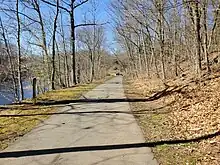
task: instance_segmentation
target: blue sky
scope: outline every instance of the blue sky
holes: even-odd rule
[[[111,22],[111,17],[110,19],[108,8],[111,0],[97,0],[98,4],[98,15],[97,13],[98,22],[101,23]],[[75,14],[76,25],[77,24],[82,23],[84,18],[83,16],[87,11],[87,14],[90,7],[91,9],[91,3],[89,3],[93,0],[89,0],[88,2],[84,4],[80,7],[76,9]],[[51,7],[46,4],[42,2],[41,1],[40,5],[43,16],[43,18],[52,20],[54,16],[54,13],[50,13],[56,8],[52,7]],[[107,42],[108,47],[112,46],[113,41],[114,37],[111,26],[110,24],[106,24],[105,27]],[[32,10],[25,9],[20,7],[20,11],[25,13],[29,16],[34,19],[37,13]],[[8,8],[8,4],[10,4],[11,8],[15,8],[15,4],[14,1],[8,0],[3,2],[5,3],[1,5],[0,4],[1,7]],[[51,37],[51,32],[49,32],[52,27],[52,22],[45,22],[49,33],[47,34],[48,44]],[[7,16],[0,12],[0,16],[1,16],[5,24],[7,27],[10,21],[7,20],[9,19],[8,16]],[[63,16],[63,23],[69,27],[69,18],[66,14],[66,16]],[[15,32],[12,36],[14,39],[11,40],[11,42],[16,42],[15,36],[16,34]],[[22,46],[24,47],[28,47],[24,40]],[[67,36],[68,38],[69,32],[66,28],[66,32]],[[17,27],[16,26],[16,22],[15,21],[13,26]],[[28,40],[28,36],[24,36],[26,37],[25,39]],[[23,31],[22,35],[25,35]],[[12,13],[10,14],[14,14],[16,13]],[[24,17],[21,19],[25,19]],[[77,3],[78,0],[76,0]],[[35,24],[34,27],[36,27]],[[35,40],[34,37],[33,40]],[[107,49],[110,50],[110,48]]]
[[[104,23],[109,22],[109,24],[106,24],[105,27],[106,36],[108,44],[108,46],[112,45],[114,38],[114,36],[111,25],[111,18],[109,14],[109,5],[111,0],[97,0],[98,2],[98,11],[99,11],[97,15],[99,24],[100,23]],[[88,10],[91,6],[90,2],[88,2],[81,7],[77,9],[75,15],[76,13],[76,24],[81,23],[83,20],[83,16],[86,11],[88,11]]]

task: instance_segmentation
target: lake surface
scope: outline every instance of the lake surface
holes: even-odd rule
[[[9,86],[3,85],[5,86],[1,85],[0,88],[0,105],[4,105],[11,104],[15,101],[14,95],[12,91],[10,91],[11,88],[9,84]],[[25,82],[23,83],[24,89],[24,96],[27,100],[27,98],[32,98],[32,88],[29,82]]]

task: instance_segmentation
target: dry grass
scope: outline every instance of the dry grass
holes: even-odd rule
[[[42,114],[50,112],[51,113],[56,111],[56,109],[55,108],[47,107],[43,107],[28,105],[15,105],[8,107],[10,109],[6,110],[5,109],[0,112],[0,150],[5,148],[7,147],[9,143],[13,142],[17,137],[22,136],[26,133],[28,132],[38,124],[49,117],[48,115],[42,116],[44,115],[39,116],[17,117],[1,117],[1,115],[16,115],[35,114],[40,113]],[[0,110],[2,109],[1,107]]]
[[[22,136],[31,130],[40,123],[49,117],[49,116],[45,114],[56,112],[58,110],[56,107],[46,106],[38,106],[30,104],[31,101],[32,100],[25,100],[24,104],[18,105],[11,105],[0,107],[0,150],[1,150],[5,148],[11,143],[19,137]],[[37,101],[58,101],[76,99],[78,98],[95,87],[103,82],[105,80],[101,80],[95,82],[91,84],[78,85],[72,88],[56,90],[47,92],[44,94],[38,96]],[[13,115],[28,115],[35,114],[44,114],[46,115],[42,115],[36,116],[38,115],[30,116],[25,116],[13,117]],[[5,117],[2,115],[12,115],[11,117]],[[29,104],[25,104],[26,103],[30,103]]]
[[[220,121],[219,117],[220,115],[220,78],[218,74],[216,75],[209,76],[199,80],[194,79],[191,77],[180,78],[166,82],[169,87],[161,96],[161,97],[151,102],[137,103],[131,103],[131,107],[144,133],[146,140],[150,141],[182,139],[190,139],[220,131]],[[158,160],[161,164],[168,165],[178,164],[219,165],[220,159],[220,137],[218,136],[213,138],[195,143],[180,144],[172,145],[164,145],[156,147],[153,150]],[[146,83],[145,81],[151,81],[148,84],[155,84],[155,78],[153,81],[149,80],[142,80],[126,81],[126,89],[127,97],[146,97],[146,91],[151,91],[147,94],[150,95],[156,93],[166,88],[161,81],[157,81],[158,87],[158,91],[148,89],[152,87]],[[144,113],[135,113],[140,111]]]
[[[47,92],[45,94],[41,95],[38,96],[37,101],[48,101],[53,100],[58,101],[65,100],[69,100],[73,99],[78,98],[84,93],[89,91],[98,85],[100,83],[91,83],[93,84],[88,84],[76,86],[72,88],[56,90]]]

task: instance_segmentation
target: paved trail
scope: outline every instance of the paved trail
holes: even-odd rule
[[[0,153],[10,152],[12,153],[5,156],[20,156],[16,158],[11,157],[0,159],[0,165],[157,165],[150,148],[138,148],[114,149],[113,145],[117,146],[120,144],[143,143],[144,139],[142,133],[129,109],[129,104],[126,102],[118,102],[125,97],[122,82],[122,77],[119,76],[114,78],[99,86],[85,95],[86,98],[93,99],[120,99],[119,101],[115,100],[115,102],[93,102],[89,101],[84,103],[75,103],[67,106],[60,111],[68,114],[54,115],[47,120],[32,131],[21,138],[5,150]],[[102,146],[106,146],[111,144],[111,147],[106,147],[106,150],[95,150]],[[72,152],[77,150],[82,150],[84,151]],[[98,146],[96,147],[87,147],[85,146]]]

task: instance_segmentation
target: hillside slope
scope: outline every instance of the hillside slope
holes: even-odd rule
[[[203,77],[202,79],[198,80],[192,77],[187,76],[170,80],[165,83],[158,79],[153,79],[149,80],[142,78],[137,79],[134,81],[126,79],[124,82],[125,84],[125,90],[128,98],[149,98],[153,101],[139,102],[134,102],[130,103],[133,112],[142,129],[147,141],[156,141],[167,140],[171,141],[176,140],[183,140],[181,143],[169,145],[161,145],[154,148],[153,150],[159,162],[165,165],[172,164],[186,164],[219,165],[220,159],[220,100],[220,74],[215,74],[215,75]],[[194,138],[194,142],[188,143],[184,142],[184,140],[190,140]],[[203,136],[208,136],[207,138],[203,138]]]

